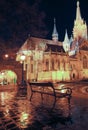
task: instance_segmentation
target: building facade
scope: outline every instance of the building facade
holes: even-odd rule
[[[67,31],[66,29],[65,37],[63,42],[60,42],[58,39],[58,33],[56,27],[56,21],[54,18],[54,27],[52,35],[52,40],[42,39],[41,38],[29,37],[25,42],[20,49],[17,54],[16,60],[19,61],[22,54],[23,54],[27,57],[26,58],[24,62],[24,71],[26,71],[26,79],[29,81],[48,82],[47,81],[57,82],[62,81],[74,81],[86,79],[88,78],[88,47],[87,30],[87,26],[85,21],[81,18],[81,14],[79,4],[79,2],[77,2],[76,17],[75,21],[74,22],[73,33],[70,39],[68,36]]]

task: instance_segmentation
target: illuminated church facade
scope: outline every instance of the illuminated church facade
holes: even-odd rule
[[[27,57],[26,58],[24,61],[24,71],[26,71],[26,79],[29,81],[48,82],[47,81],[57,82],[64,81],[77,81],[85,79],[88,79],[88,40],[87,27],[86,22],[82,19],[79,4],[79,2],[77,2],[76,17],[75,21],[74,22],[73,33],[70,39],[68,37],[67,31],[66,29],[64,40],[65,41],[61,42],[58,39],[58,33],[56,27],[56,22],[54,18],[54,26],[52,36],[52,40],[42,39],[41,38],[29,37],[25,42],[20,49],[17,54],[16,60],[19,61],[22,54],[23,54]]]

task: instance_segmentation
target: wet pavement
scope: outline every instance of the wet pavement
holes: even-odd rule
[[[29,100],[30,92],[29,92],[27,97],[22,97],[17,95],[17,93],[16,88],[14,92],[14,90],[1,91],[0,94],[0,130],[88,130],[88,99],[87,84],[74,84],[74,85],[69,83],[65,85],[68,86],[72,88],[73,89],[73,93],[71,99],[65,98],[57,98],[56,103],[53,96],[48,95],[44,95],[42,100],[41,95],[42,94],[35,93],[32,98],[31,103]]]

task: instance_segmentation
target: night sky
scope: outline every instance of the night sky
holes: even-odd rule
[[[22,45],[28,37],[29,35],[37,37],[50,39],[53,37],[51,37],[53,29],[53,21],[54,17],[56,18],[57,30],[58,30],[59,38],[60,41],[63,41],[64,38],[65,28],[66,30],[67,28],[69,37],[71,36],[72,32],[72,30],[76,13],[76,4],[77,0],[0,0],[0,44],[4,43],[3,44],[13,47]],[[87,23],[88,26],[88,0],[79,0],[82,17]]]

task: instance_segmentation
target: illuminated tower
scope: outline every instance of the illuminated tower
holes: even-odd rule
[[[52,36],[52,40],[55,42],[59,41],[58,40],[58,33],[56,27],[56,21],[54,17],[54,26]]]
[[[77,3],[76,16],[76,20],[74,22],[73,34],[73,38],[76,40],[78,40],[80,38],[87,39],[87,26],[85,21],[81,18],[81,14],[79,4],[79,0]]]
[[[63,43],[63,47],[66,53],[67,52],[70,50],[70,41],[68,37],[67,31],[66,29],[65,36]]]

